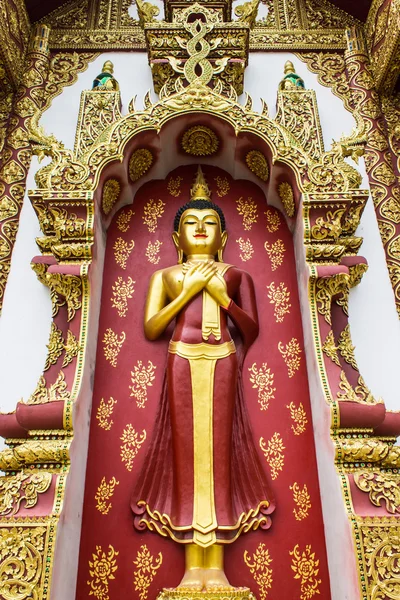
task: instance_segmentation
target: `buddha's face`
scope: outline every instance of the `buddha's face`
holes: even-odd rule
[[[185,256],[196,255],[203,255],[216,256],[218,251],[224,248],[226,242],[227,236],[226,232],[221,232],[221,224],[219,216],[217,212],[211,209],[188,209],[182,214],[178,232],[173,232],[173,239],[177,248],[181,250]]]

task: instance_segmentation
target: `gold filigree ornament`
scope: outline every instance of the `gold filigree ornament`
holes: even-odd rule
[[[373,472],[367,472],[363,473],[354,473],[354,481],[358,489],[369,494],[370,503],[378,507],[385,503],[386,511],[393,514],[400,513],[400,476],[397,474]]]
[[[264,247],[266,251],[271,262],[271,268],[274,272],[283,262],[284,257],[284,253],[286,250],[284,244],[282,240],[278,239],[270,245],[268,241],[265,242]]]
[[[114,549],[112,545],[108,545],[108,552],[103,551],[101,546],[97,545],[96,548],[96,552],[92,554],[92,561],[89,561],[89,574],[91,579],[86,582],[90,587],[89,596],[93,596],[99,600],[110,600],[109,595],[109,582],[115,579],[114,573],[117,571],[118,567],[116,560],[116,556],[120,553]]]
[[[147,400],[147,387],[150,387],[155,378],[155,373],[156,367],[149,359],[147,367],[144,366],[141,360],[139,360],[131,373],[132,386],[130,386],[131,393],[130,396],[136,398],[136,404],[138,408],[144,408]]]
[[[104,357],[113,367],[117,367],[117,361],[119,353],[126,338],[126,334],[123,330],[119,336],[110,328],[108,328],[105,333],[103,338],[104,352]]]
[[[284,318],[286,314],[290,313],[290,294],[283,282],[281,282],[276,286],[275,282],[270,282],[272,283],[266,286],[269,291],[268,296],[270,303],[274,305],[274,314],[276,322],[283,322]]]
[[[135,243],[132,239],[129,243],[122,238],[123,237],[118,237],[115,242],[113,247],[114,251],[114,255],[116,263],[123,269],[126,270],[127,262],[132,251],[135,245]]]
[[[141,148],[134,151],[130,159],[129,164],[129,176],[132,182],[135,182],[143,176],[151,167],[153,163],[153,155],[151,151],[145,148]]]
[[[278,343],[278,348],[285,362],[288,369],[288,375],[291,379],[300,368],[301,358],[300,359],[301,350],[300,345],[296,338],[292,338],[289,343],[285,345],[281,342]]]
[[[45,378],[41,376],[35,390],[26,402],[26,404],[40,404],[62,400],[66,401],[70,399],[71,395],[69,390],[67,389],[67,385],[63,371],[59,371],[56,381],[47,388],[47,384]]]
[[[194,156],[209,156],[213,155],[217,152],[219,144],[219,140],[214,131],[207,127],[200,125],[189,128],[183,135],[181,143],[184,151],[188,154]]]
[[[308,600],[317,594],[320,594],[319,585],[321,584],[321,580],[317,578],[319,571],[319,561],[315,557],[315,553],[312,552],[311,545],[306,545],[305,550],[301,552],[297,543],[291,552],[288,553],[292,556],[292,563],[291,567],[294,572],[294,578],[300,580],[300,589],[301,591],[300,600]]]
[[[139,437],[138,431],[137,433],[131,424],[127,424],[120,439],[122,440],[120,456],[122,461],[125,465],[128,471],[132,471],[134,459],[138,453],[142,445],[146,438],[146,430],[143,430]]]
[[[114,407],[117,401],[110,397],[108,401],[105,401],[104,398],[101,398],[99,406],[97,410],[96,417],[99,427],[103,428],[104,430],[109,431],[113,425],[113,421],[111,417],[113,413]]]
[[[161,552],[158,553],[158,557],[156,558],[151,554],[146,545],[142,545],[138,551],[136,558],[133,562],[135,566],[134,575],[134,581],[135,591],[138,592],[140,600],[147,600],[148,590],[156,574],[162,563],[163,558]]]
[[[286,406],[290,411],[290,415],[295,424],[292,424],[291,427],[295,435],[300,435],[306,431],[306,426],[308,422],[305,410],[302,403],[300,402],[297,408],[294,403],[290,401],[290,404]]]
[[[398,567],[400,552],[400,529],[397,519],[393,517],[376,519],[369,518],[357,519],[358,530],[361,543],[362,560],[366,567],[361,571],[366,574],[365,598],[376,600],[397,599],[399,595],[400,580]]]
[[[108,514],[112,507],[112,503],[108,502],[113,496],[116,485],[119,485],[119,481],[112,477],[107,484],[106,477],[103,477],[97,490],[95,496],[96,504],[96,508],[101,514],[106,515]]]
[[[118,200],[120,192],[121,187],[119,182],[115,179],[109,179],[104,183],[102,197],[102,207],[105,214],[108,215]]]
[[[269,439],[267,443],[262,436],[260,439],[259,444],[262,451],[270,467],[271,471],[271,477],[274,481],[283,469],[284,463],[284,453],[285,447],[282,439],[279,433],[275,432],[270,440]]]
[[[358,367],[354,353],[355,347],[352,343],[349,323],[346,326],[339,336],[338,343],[337,347],[341,355],[347,363],[351,365],[355,370],[358,370]]]
[[[258,217],[257,206],[251,196],[245,201],[242,196],[236,202],[238,214],[243,216],[243,226],[245,230],[251,230],[253,224],[257,222]]]
[[[285,182],[278,185],[278,193],[287,215],[290,217],[293,217],[295,213],[295,206],[293,190],[289,183]]]
[[[272,558],[270,557],[269,550],[265,547],[265,543],[260,543],[251,558],[247,549],[244,553],[244,561],[258,586],[259,592],[260,600],[267,600],[268,593],[272,586],[273,578],[273,572],[270,566],[272,562]]]
[[[47,344],[48,352],[44,368],[44,371],[48,370],[51,366],[56,364],[64,349],[63,342],[63,334],[62,332],[53,321],[51,325],[51,329],[49,339],[49,343]]]
[[[274,399],[274,393],[276,390],[274,386],[274,375],[268,367],[267,363],[263,363],[259,369],[255,362],[250,369],[249,367],[250,375],[250,381],[253,385],[252,387],[258,391],[258,400],[261,410],[268,410],[270,400]]]
[[[170,178],[167,185],[167,189],[170,194],[171,195],[178,198],[181,192],[180,187],[182,180],[183,182],[183,177],[179,176],[175,177],[177,178],[170,177]]]
[[[78,354],[82,348],[78,340],[75,336],[71,330],[68,330],[67,339],[63,347],[65,349],[65,353],[62,365],[63,368],[69,365],[72,361]]]
[[[301,521],[309,516],[309,511],[312,506],[306,483],[301,490],[298,483],[294,482],[292,486],[289,486],[289,489],[293,491],[293,499],[296,506],[293,510],[296,520]]]
[[[113,295],[111,299],[112,303],[112,307],[117,309],[117,311],[120,317],[125,317],[128,309],[128,299],[131,299],[134,292],[134,287],[135,281],[133,281],[131,277],[128,277],[126,281],[120,276],[117,279],[112,287]]]
[[[260,151],[256,150],[252,150],[247,153],[245,158],[248,168],[260,179],[265,182],[269,179],[269,172],[268,163],[266,157]]]
[[[216,176],[215,180],[217,184],[217,195],[221,198],[227,195],[230,189],[230,185],[228,179],[225,177]]]
[[[253,246],[249,238],[248,237],[246,241],[241,237],[237,240],[236,240],[239,245],[240,253],[240,257],[243,262],[245,262],[251,259],[254,252]]]
[[[271,233],[278,231],[281,224],[281,219],[278,213],[278,212],[269,209],[264,213],[266,216],[267,224],[266,226],[267,230]]]
[[[148,261],[153,264],[158,264],[160,260],[159,251],[160,253],[161,246],[163,242],[156,240],[154,244],[150,241],[148,242],[145,253],[146,256]]]
[[[159,200],[149,199],[149,200],[144,207],[144,212],[142,218],[144,224],[148,227],[148,231],[152,233],[156,231],[158,220],[163,215],[165,203],[160,199]]]
[[[333,361],[336,365],[340,366],[340,361],[337,352],[337,348],[335,344],[334,335],[332,330],[330,330],[322,346],[322,349],[325,355]]]
[[[132,216],[135,214],[133,210],[130,209],[126,211],[122,211],[119,215],[116,220],[118,229],[123,232],[127,232],[130,226],[130,221]]]
[[[29,473],[20,472],[15,475],[0,477],[0,516],[5,516],[10,517],[17,513],[22,502],[25,502],[23,508],[28,509],[35,507],[38,501],[38,495],[46,492],[50,487],[52,480],[52,474],[47,472],[31,474]]]

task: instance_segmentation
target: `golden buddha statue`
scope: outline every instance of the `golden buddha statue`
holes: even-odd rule
[[[233,543],[241,533],[260,527],[266,529],[271,525],[270,514],[274,509],[271,493],[254,444],[244,399],[241,372],[245,354],[258,335],[257,309],[253,283],[249,274],[223,261],[223,253],[227,240],[224,215],[220,207],[210,202],[210,192],[199,167],[189,203],[180,208],[175,218],[173,240],[178,252],[178,264],[155,272],[151,279],[145,308],[144,331],[149,341],[158,339],[174,319],[175,326],[169,346],[165,381],[152,441],[132,501],[136,529],[142,531],[147,528],[185,545],[185,573],[178,589],[205,592],[232,589],[224,573],[223,544]]]

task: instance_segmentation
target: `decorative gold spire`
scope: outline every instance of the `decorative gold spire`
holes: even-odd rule
[[[191,200],[203,200],[211,202],[211,193],[208,187],[208,185],[204,177],[202,170],[199,165],[198,168],[195,182],[191,190]]]

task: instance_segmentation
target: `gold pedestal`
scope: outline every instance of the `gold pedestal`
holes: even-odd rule
[[[248,587],[241,587],[239,588],[229,588],[211,591],[196,591],[189,588],[167,588],[162,590],[157,597],[157,600],[257,600]]]

